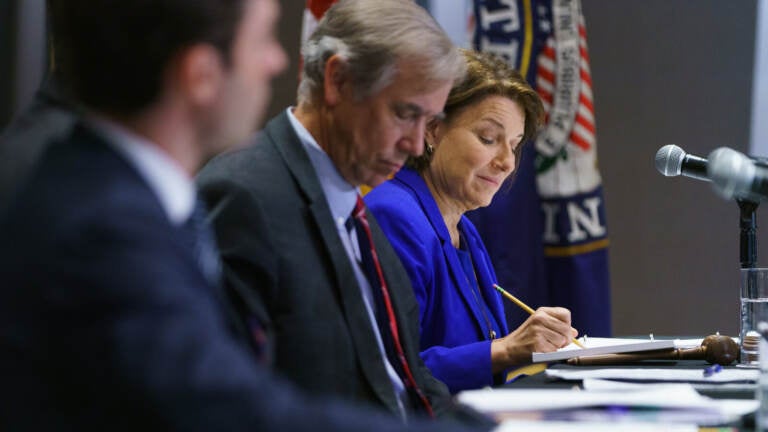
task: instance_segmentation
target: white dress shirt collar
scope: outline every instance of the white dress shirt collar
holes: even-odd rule
[[[287,112],[290,123],[297,134],[305,149],[315,170],[333,216],[336,223],[343,225],[345,221],[350,215],[355,206],[359,189],[346,181],[341,175],[328,155],[319,145],[314,138],[295,116],[292,111],[293,107],[288,107]]]
[[[114,122],[101,117],[89,117],[88,122],[94,130],[103,135],[109,144],[131,164],[140,174],[158,198],[170,221],[175,225],[180,225],[188,219],[193,210],[196,194],[195,186],[192,180],[176,161],[155,144]]]

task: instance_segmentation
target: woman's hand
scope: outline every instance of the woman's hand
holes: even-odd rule
[[[561,307],[540,307],[517,329],[505,337],[493,341],[491,347],[491,357],[493,373],[500,372],[514,365],[530,364],[532,352],[551,352],[568,345],[574,337],[578,334],[577,330],[571,327],[571,315],[569,310]]]

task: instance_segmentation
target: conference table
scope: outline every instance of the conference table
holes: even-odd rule
[[[550,373],[541,372],[537,373],[535,365],[530,371],[531,375],[523,375],[504,385],[502,389],[536,389],[541,390],[570,389],[576,391],[583,388],[583,382],[553,378],[548,375],[559,374],[578,373],[588,371],[608,370],[620,374],[621,370],[638,369],[646,369],[650,371],[667,371],[673,374],[700,370],[706,373],[712,371],[711,366],[702,360],[646,360],[630,364],[603,366],[574,366],[563,363],[555,363],[547,365],[540,365],[539,371],[545,367]],[[745,380],[740,382],[720,383],[691,383],[698,394],[714,399],[721,400],[743,400],[745,404],[749,404],[749,400],[755,400],[756,383],[752,381]],[[724,430],[722,429],[709,429],[713,426],[724,427],[728,430],[751,431],[755,429],[755,417],[754,412],[741,417],[737,420],[723,424],[711,425],[699,430]],[[598,408],[588,411],[597,418],[607,422],[620,421],[631,417],[626,410],[616,411],[616,406]],[[733,371],[738,374],[750,371],[736,366],[724,366],[722,371]],[[655,418],[646,410],[639,410],[643,411],[641,420],[645,421],[649,418]],[[569,420],[568,416],[559,417],[555,416],[554,420]],[[515,418],[515,413],[510,416],[503,414],[501,418]],[[660,384],[645,380],[642,385],[653,384]],[[551,415],[547,414],[540,419],[551,419]],[[531,417],[530,413],[525,413],[526,419]]]

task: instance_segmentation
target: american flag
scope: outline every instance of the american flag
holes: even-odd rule
[[[586,31],[583,14],[579,18],[578,30],[579,34],[580,74],[580,81],[578,101],[578,109],[576,113],[575,121],[569,139],[571,144],[578,146],[584,150],[590,150],[595,144],[595,128],[592,86],[587,46]],[[546,111],[548,114],[554,101],[556,64],[555,37],[549,37],[538,58],[536,78],[536,88],[542,99]]]

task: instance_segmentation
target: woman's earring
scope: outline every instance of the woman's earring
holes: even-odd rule
[[[432,144],[428,142],[426,144],[426,151],[430,154],[432,154],[434,152],[434,148]]]

